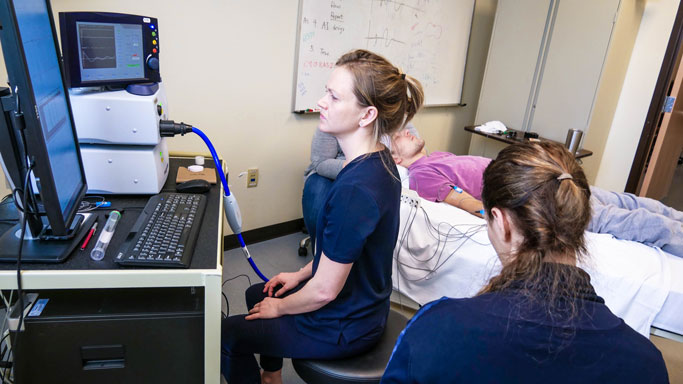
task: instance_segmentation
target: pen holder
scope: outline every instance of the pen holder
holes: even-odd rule
[[[114,210],[110,214],[108,219],[99,237],[95,246],[91,252],[90,257],[94,260],[99,261],[103,259],[107,248],[112,238],[117,224],[121,216],[120,212]]]

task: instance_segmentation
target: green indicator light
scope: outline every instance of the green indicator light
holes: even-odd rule
[[[138,67],[141,65],[139,64],[129,64],[126,66],[131,67]]]

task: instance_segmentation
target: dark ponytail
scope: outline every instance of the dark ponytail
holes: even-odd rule
[[[485,170],[482,197],[488,220],[493,220],[490,211],[493,207],[508,210],[511,219],[523,237],[523,242],[503,267],[499,275],[494,277],[480,293],[504,290],[514,282],[523,282],[525,296],[533,297],[538,290],[538,285],[553,282],[545,291],[550,296],[548,302],[552,303],[556,297],[576,294],[576,288],[586,284],[587,275],[576,268],[553,268],[554,263],[545,263],[558,256],[575,264],[581,261],[586,251],[584,232],[590,220],[590,189],[584,173],[572,154],[559,144],[546,142],[513,145],[504,148]],[[547,280],[548,267],[553,275],[553,279]],[[571,308],[572,313],[576,314],[577,308]]]

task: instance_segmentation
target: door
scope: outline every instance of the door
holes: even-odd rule
[[[681,59],[679,54],[674,80],[670,88],[669,97],[675,97],[672,108],[667,109],[663,112],[653,145],[650,151],[649,161],[645,165],[646,169],[638,195],[660,200],[666,196],[670,188],[679,157],[683,148],[683,66],[680,65]]]

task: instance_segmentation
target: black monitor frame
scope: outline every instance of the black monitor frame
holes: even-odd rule
[[[81,184],[69,199],[70,203],[64,215],[60,206],[59,199],[42,127],[42,123],[38,115],[38,107],[24,50],[15,12],[14,2],[24,0],[0,0],[0,35],[5,63],[9,77],[12,96],[16,101],[14,106],[15,110],[10,112],[12,125],[9,129],[14,131],[15,148],[26,148],[26,156],[34,161],[33,173],[40,183],[40,198],[44,211],[35,216],[46,216],[52,238],[68,237],[73,231],[72,223],[79,207],[80,202],[87,190],[87,185],[67,89],[64,83],[64,72],[58,56],[59,49],[50,0],[45,0],[54,43],[55,59],[59,65],[63,93],[67,106],[71,132],[73,136],[78,159]],[[22,187],[26,176],[26,167],[22,170],[10,172],[14,185]],[[34,224],[29,224],[34,237],[38,236],[34,228],[38,226],[44,227],[44,222],[41,217],[33,217],[27,214],[27,220],[32,220]],[[17,154],[3,152],[3,158],[12,157],[17,158]],[[20,143],[21,138],[25,138],[26,142]],[[15,179],[18,174],[20,179]]]
[[[99,12],[59,12],[62,52],[67,86],[71,88],[99,86],[124,87],[130,84],[138,83],[161,82],[160,72],[158,68],[159,59],[158,22],[157,18],[136,15]],[[107,23],[135,25],[142,25],[143,60],[144,77],[140,78],[93,81],[84,81],[81,76],[79,56],[77,22]],[[156,61],[156,70],[150,66],[151,61]],[[154,29],[150,30],[149,25],[153,25]],[[156,33],[155,37],[151,36],[151,32]]]

